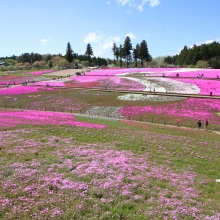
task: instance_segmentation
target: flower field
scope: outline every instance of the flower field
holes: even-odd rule
[[[154,219],[196,219],[215,220],[220,219],[220,177],[219,173],[220,161],[220,138],[219,134],[220,128],[220,99],[215,98],[220,95],[220,82],[216,77],[218,70],[210,70],[170,68],[163,68],[125,69],[103,69],[87,72],[81,76],[52,78],[42,74],[32,74],[33,83],[11,85],[6,89],[7,83],[17,80],[22,82],[26,76],[0,76],[0,219],[20,219],[24,220],[35,219],[124,219],[131,220]],[[197,120],[202,119],[202,124],[207,117],[209,121],[208,130],[197,130]],[[181,94],[204,95],[203,97],[182,97]],[[197,74],[204,74],[204,78],[197,78]],[[148,94],[140,94],[131,92],[148,92]],[[214,97],[208,96],[211,90]],[[176,73],[180,73],[180,77],[176,78]]]

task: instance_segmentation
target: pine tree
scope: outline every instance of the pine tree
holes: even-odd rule
[[[88,43],[86,49],[85,55],[88,56],[89,63],[91,63],[91,56],[93,56],[93,51],[91,46],[90,43]]]
[[[127,36],[124,42],[123,48],[126,61],[126,65],[128,68],[129,61],[129,57],[131,53],[130,50],[132,50],[132,46],[131,41],[129,36]]]
[[[140,44],[139,50],[138,52],[138,56],[141,61],[142,68],[143,66],[144,61],[151,61],[152,59],[152,58],[148,51],[148,47],[146,42],[144,39]]]
[[[118,49],[116,43],[113,43],[112,51],[113,51],[113,55],[114,55],[114,61],[115,61],[115,57],[117,57],[117,60],[118,60],[117,53],[118,52]],[[115,63],[115,62],[114,63]]]
[[[73,60],[73,51],[69,42],[68,41],[67,46],[65,57],[66,59],[69,63],[69,66],[70,64]]]
[[[139,66],[137,64],[138,57],[138,53],[140,45],[138,44],[137,43],[136,48],[133,49],[133,58],[135,62],[135,67]]]

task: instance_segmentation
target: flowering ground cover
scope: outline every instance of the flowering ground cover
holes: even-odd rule
[[[219,125],[219,109],[218,100],[188,99],[176,96],[144,95],[131,93],[125,94],[114,92],[109,93],[107,92],[83,90],[78,91],[70,89],[75,87],[88,88],[98,88],[107,90],[109,86],[111,90],[152,91],[174,93],[199,94],[199,93],[208,95],[208,91],[212,91],[214,95],[219,95],[219,80],[195,79],[193,80],[180,78],[156,77],[144,77],[144,72],[153,72],[161,74],[165,71],[175,72],[180,70],[184,74],[191,70],[172,68],[156,69],[158,68],[135,68],[125,69],[110,69],[98,70],[85,73],[85,75],[53,80],[40,76],[34,84],[40,86],[30,86],[16,87],[0,89],[0,105],[17,108],[60,111],[83,113],[122,118],[138,119],[151,121],[155,118],[160,119],[157,123],[168,123],[175,124],[177,120],[184,122],[189,125],[199,119],[203,120],[207,117],[209,121],[213,124]],[[59,86],[64,87],[65,84],[65,89],[53,88]],[[137,71],[143,75],[134,76]],[[129,73],[133,73],[133,75],[125,75]],[[195,68],[194,72],[200,71]],[[215,71],[213,70],[205,70],[208,71]],[[46,87],[47,83],[50,86]]]
[[[167,74],[165,75],[172,76],[176,76],[176,73],[179,73],[180,77],[188,77],[197,78],[200,74],[200,76],[203,75],[203,78],[215,78],[216,80],[217,76],[220,78],[220,70],[218,69],[180,69],[182,70],[178,70],[173,72],[167,72]]]
[[[220,95],[220,80],[214,80],[198,79],[188,79],[178,78],[180,79],[175,79],[175,80],[188,83],[196,85],[200,88],[200,94],[209,95],[211,91],[213,94],[214,95]]]
[[[111,68],[113,69],[110,68],[106,69],[101,69],[88,72],[85,73],[86,76],[112,76],[124,74],[133,73],[158,73],[156,72],[163,73],[165,71],[177,71],[181,69],[179,68]]]
[[[186,118],[190,118],[196,120],[201,120],[205,121],[205,119],[208,119],[211,123],[220,125],[220,118],[217,114],[220,110],[220,100],[206,99],[189,98],[191,99],[184,100],[180,102],[176,103],[167,104],[159,105],[140,106],[124,107],[120,109],[120,113],[127,118],[133,119],[138,117],[142,115],[148,115],[146,114],[152,113],[156,115],[164,115],[165,117],[172,116],[176,118],[183,118],[184,121]]]
[[[53,81],[55,82],[51,81],[41,81],[43,82],[38,82],[34,83],[34,85],[39,86],[44,86],[59,87],[65,87],[65,84],[63,82],[59,82]]]
[[[56,125],[60,125],[79,126],[93,128],[97,128],[102,129],[106,127],[102,125],[92,124],[77,121],[72,114],[55,112],[46,112],[29,110],[27,111],[23,110],[25,111],[0,111],[0,123],[4,128],[17,126],[18,125],[25,125],[23,124],[36,125],[48,124]]]
[[[106,121],[99,119],[92,119],[79,117],[77,121],[82,121],[92,124],[105,124],[105,129],[94,129],[65,125],[60,126],[47,124],[32,126],[28,124],[24,126],[18,125],[14,128],[8,128],[0,131],[0,219],[115,219],[202,219],[211,220],[220,218],[219,182],[215,182],[219,177],[219,135],[209,132],[171,128],[133,122]],[[39,115],[40,121],[46,116]],[[37,111],[33,118],[37,120]]]
[[[20,85],[16,86],[7,88],[0,89],[0,96],[9,95],[14,95],[23,94],[32,93],[40,91],[42,91],[42,89],[52,89],[50,88],[41,88],[34,86],[21,86]]]
[[[67,87],[76,88],[91,88],[100,87],[100,82],[76,82],[72,81],[70,82],[65,82],[65,86]]]

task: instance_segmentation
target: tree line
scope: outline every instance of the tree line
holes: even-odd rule
[[[144,66],[144,62],[148,62],[152,61],[152,58],[150,54],[149,54],[147,42],[144,40],[139,44],[137,44],[135,48],[132,47],[131,40],[129,36],[128,35],[125,39],[123,46],[121,43],[118,47],[114,42],[112,49],[114,57],[115,64],[118,66],[122,67],[123,63],[123,61],[126,63],[126,67],[130,67],[129,66],[132,62],[134,65],[134,67],[138,67],[138,64],[139,62],[142,68]],[[133,51],[133,52],[130,51],[134,50]]]
[[[63,57],[62,54],[48,54],[42,55],[38,53],[22,53],[21,55],[17,56],[13,55],[10,57],[0,57],[0,60],[4,60],[6,66],[1,66],[1,70],[13,70],[22,69],[39,68],[37,69],[44,68],[80,68],[86,66],[107,66],[111,61],[112,60],[103,58],[99,57],[94,57],[93,52],[91,45],[89,43],[86,48],[85,54],[81,55],[78,54],[73,51],[69,42],[67,44],[66,53]]]
[[[199,45],[194,44],[193,47],[189,47],[185,46],[184,47],[180,52],[178,55],[170,56],[165,57],[164,62],[164,63],[171,64],[182,67],[199,67],[197,68],[206,67],[210,67],[219,69],[220,67],[220,46],[219,42],[214,41],[214,42],[207,44],[202,44],[198,46]]]

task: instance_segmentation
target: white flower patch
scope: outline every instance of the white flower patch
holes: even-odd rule
[[[172,93],[193,94],[199,94],[200,92],[200,88],[196,85],[195,85],[188,83],[177,81],[172,79],[166,78],[151,77],[150,79],[140,78],[142,79],[129,77],[123,77],[137,82],[145,86],[147,88],[146,89],[142,91],[147,91],[164,92]],[[125,95],[120,96],[116,97],[120,100],[135,101],[159,101],[163,102],[168,101],[174,101],[186,99],[182,97],[175,97],[155,95],[151,95],[133,94],[127,94]],[[150,82],[153,80],[155,82]]]
[[[147,101],[162,102],[166,102],[182,100],[187,99],[183,97],[164,96],[158,95],[150,95],[134,94],[127,94],[125,95],[120,96],[116,97],[120,100],[133,101]]]
[[[162,84],[166,89],[167,92],[172,93],[192,94],[199,94],[200,92],[200,88],[196,85],[179,81],[168,78],[162,78],[152,77],[149,79],[156,81],[158,81],[158,84]]]
[[[123,106],[119,107],[121,106],[116,107],[108,106],[93,106],[93,107],[87,110],[86,113],[88,115],[96,115],[106,117],[121,118],[125,118],[120,114],[120,110],[122,107]]]
[[[122,77],[120,78],[124,78],[132,80],[141,84],[145,86],[147,88],[142,91],[153,91],[155,88],[155,92],[166,92],[166,89],[162,86],[157,83],[152,82],[147,79],[143,78],[139,78],[127,77]]]

